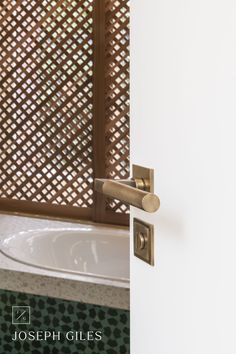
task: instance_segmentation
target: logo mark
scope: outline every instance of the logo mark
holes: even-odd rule
[[[12,306],[12,324],[30,324],[30,306]]]

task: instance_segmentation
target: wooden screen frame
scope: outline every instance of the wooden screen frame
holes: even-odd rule
[[[95,47],[94,54],[95,52],[94,65],[96,69],[94,72],[94,120],[93,124],[94,128],[94,172],[95,178],[106,178],[105,142],[105,132],[106,128],[105,115],[105,52],[105,0],[95,0],[95,20],[94,18]],[[125,225],[129,225],[129,214],[116,213],[106,208],[106,197],[100,193],[94,192],[94,201],[93,220],[97,222],[106,223]]]
[[[94,82],[93,97],[93,164],[94,178],[102,178],[106,177],[105,144],[105,56],[105,0],[94,0],[94,11],[93,24],[94,42],[93,40],[94,65],[93,84]],[[65,219],[90,220],[101,223],[125,225],[129,224],[129,214],[117,213],[106,209],[106,198],[102,195],[94,191],[94,203],[92,208],[86,207],[67,206],[54,204],[43,202],[35,202],[28,200],[20,200],[0,198],[0,210],[5,212],[57,218]]]

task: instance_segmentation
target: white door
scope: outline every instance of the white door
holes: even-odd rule
[[[132,0],[131,6],[131,158],[133,163],[155,168],[155,191],[161,201],[161,209],[153,215],[132,208],[132,215],[153,224],[155,228],[155,266],[151,267],[134,256],[131,248],[131,354],[236,354],[236,144],[236,0]]]

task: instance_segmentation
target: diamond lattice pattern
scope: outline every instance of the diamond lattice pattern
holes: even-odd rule
[[[123,179],[129,177],[129,86],[129,1],[117,0],[106,0],[106,12],[105,16],[106,20],[105,27],[106,39],[105,56],[106,66],[105,70],[106,74],[106,104],[105,108],[106,116],[106,173],[106,177],[114,179],[116,178]],[[107,210],[111,210],[120,213],[127,213],[129,209],[128,206],[116,200],[108,200],[106,206]]]
[[[0,197],[19,200],[25,200],[83,207],[91,207],[93,203],[92,133],[93,85],[93,0],[3,0],[0,5],[0,39],[1,43],[0,54]]]

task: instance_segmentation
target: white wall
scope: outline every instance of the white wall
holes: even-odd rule
[[[155,242],[156,266],[152,268],[134,257],[131,249],[131,336],[132,354],[236,354],[236,167],[236,0],[132,0],[131,5],[131,155],[133,163],[156,168],[155,190],[161,200],[161,210],[152,215],[133,209],[134,216],[155,224]]]

